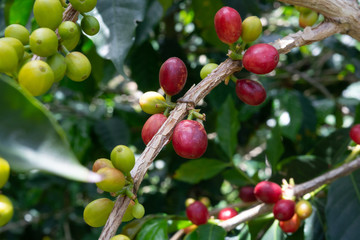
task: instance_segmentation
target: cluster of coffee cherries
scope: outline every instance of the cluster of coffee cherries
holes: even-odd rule
[[[235,60],[242,60],[244,68],[250,72],[257,74],[265,74],[269,73],[275,69],[279,60],[279,55],[277,50],[271,45],[263,43],[251,45],[245,52],[246,45],[256,40],[262,32],[262,25],[260,19],[255,16],[251,16],[242,21],[240,14],[235,9],[226,6],[218,10],[214,18],[215,29],[218,36],[221,41],[229,45],[230,52],[229,57]],[[234,80],[236,84],[236,93],[240,100],[249,105],[258,105],[264,102],[266,98],[266,91],[260,82],[248,79],[236,79],[234,76]],[[204,65],[202,78],[207,76],[207,73],[211,72],[217,65]],[[227,83],[228,79],[224,82]]]
[[[141,135],[144,143],[147,145],[164,123],[166,121],[170,111],[177,105],[171,101],[171,97],[179,93],[183,88],[187,79],[187,69],[183,61],[176,57],[171,57],[164,62],[161,67],[159,73],[159,83],[166,95],[166,99],[161,93],[151,91],[143,94],[140,98],[139,102],[142,109],[145,112],[152,115],[143,126]],[[191,120],[195,117],[204,120],[205,116],[196,109],[192,109],[187,119],[181,121],[175,126],[171,140],[175,152],[181,157],[189,159],[195,159],[201,157],[206,151],[208,143],[207,135],[203,125],[199,121]]]
[[[303,28],[307,27],[308,26],[310,27],[314,25],[318,19],[318,13],[310,9],[304,7],[296,6],[294,8],[300,12],[299,21],[299,26]]]
[[[10,221],[12,217],[14,212],[13,207],[13,205],[11,201],[7,196],[3,195],[0,190],[0,226],[0,227],[6,224]],[[4,159],[0,157],[0,189],[7,183],[9,177],[10,171],[10,166],[8,162]]]
[[[96,160],[93,165],[92,171],[102,175],[103,179],[96,184],[99,189],[105,192],[109,192],[113,197],[120,195],[128,196],[131,200],[129,205],[122,219],[123,222],[127,222],[135,218],[141,218],[145,215],[145,210],[142,204],[139,203],[137,198],[132,192],[133,184],[133,180],[130,174],[130,172],[133,168],[135,164],[135,156],[131,149],[124,145],[117,145],[112,151],[110,155],[110,159],[102,158]],[[93,227],[100,227],[104,226],[114,206],[114,201],[107,198],[99,198],[89,203],[85,208],[83,214],[83,218],[87,224]]]
[[[310,203],[306,200],[300,200],[297,202],[294,201],[293,196],[286,196],[286,191],[292,184],[283,183],[283,189],[276,183],[269,181],[262,181],[257,184],[254,189],[254,194],[258,200],[267,204],[274,204],[273,209],[273,214],[275,219],[279,220],[279,225],[282,230],[286,233],[293,233],[297,231],[301,224],[301,220],[308,218],[312,212],[312,207]]]
[[[66,5],[65,1],[55,0],[35,0],[33,8],[34,17],[39,27],[30,33],[24,26],[18,24],[14,24],[7,26],[4,33],[6,36],[0,39],[0,72],[5,73],[17,80],[20,86],[34,96],[39,96],[47,92],[55,82],[58,82],[63,79],[65,75],[70,79],[78,82],[83,81],[88,78],[91,72],[91,65],[89,60],[83,53],[76,51],[71,52],[77,45],[80,39],[81,34],[81,30],[88,35],[95,35],[99,30],[99,23],[96,18],[85,14],[95,8],[97,0],[69,0],[73,7],[83,15],[81,22],[81,27],[76,23],[69,21],[62,22],[64,9]]]

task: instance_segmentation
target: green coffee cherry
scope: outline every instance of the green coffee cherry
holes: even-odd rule
[[[57,53],[58,49],[58,40],[57,36],[54,31],[48,28],[39,28],[32,32],[30,36],[30,48],[33,53],[42,57],[48,57]]]
[[[123,173],[117,169],[109,167],[105,167],[98,170],[97,173],[103,176],[103,180],[99,182],[96,183],[97,187],[102,190],[108,192],[117,192],[121,190],[125,185],[125,178]]]
[[[303,28],[307,27],[308,26],[313,26],[316,22],[318,18],[318,14],[314,11],[309,11],[311,12],[304,14],[306,13],[300,13],[299,20],[299,26]]]
[[[97,4],[97,0],[69,0],[73,7],[73,8],[82,13],[85,13],[90,11],[95,8],[96,4]]]
[[[58,32],[62,40],[69,39],[71,39],[75,37],[80,34],[80,30],[77,24],[71,21],[64,21],[59,25]]]
[[[81,21],[81,27],[84,32],[88,35],[92,36],[98,33],[100,28],[100,25],[98,21],[95,17],[87,15],[83,17]]]
[[[79,25],[77,24],[74,26],[75,25],[67,23],[69,24],[64,24],[66,25],[62,27],[69,29],[68,28],[70,24],[70,29],[72,25],[73,26],[76,27],[73,32],[71,29],[66,35],[64,28],[62,33],[64,37],[65,38],[61,38],[61,44],[66,47],[66,48],[68,51],[72,51],[78,44],[81,36],[81,29]]]
[[[200,76],[202,80],[203,79],[207,77],[212,71],[218,67],[218,64],[213,63],[209,63],[204,66],[202,68],[200,72]]]
[[[12,203],[10,199],[4,195],[0,194],[0,227],[3,226],[8,223],[11,219],[13,215],[13,207]]]
[[[132,214],[135,218],[139,219],[143,217],[145,213],[145,209],[144,209],[143,205],[137,202],[137,204],[136,202],[132,209]]]
[[[4,159],[2,158],[0,158],[0,189],[5,185],[8,180],[10,173],[10,166],[8,162]]]
[[[17,39],[21,41],[23,45],[25,45],[29,43],[29,38],[30,34],[28,30],[23,26],[19,24],[11,24],[5,28],[5,37],[12,37]]]
[[[110,157],[111,161],[115,168],[116,168],[120,170],[124,173],[126,174],[130,172],[134,166],[135,164],[135,158],[134,154],[131,149],[124,145],[117,145],[112,151]]]
[[[85,208],[83,214],[84,221],[89,225],[93,227],[101,227],[105,225],[108,218],[114,206],[114,202],[109,199],[105,198],[101,198],[93,201],[88,204]]]
[[[54,72],[54,82],[58,82],[64,78],[66,70],[66,66],[65,57],[59,53],[57,53],[47,58],[47,60],[46,61]]]
[[[66,71],[66,76],[68,76],[71,80],[76,81],[78,82],[83,81],[88,78],[91,72],[91,66],[90,62],[86,56],[80,52],[72,52],[68,54],[67,54],[65,58],[67,68]]]
[[[130,238],[125,235],[121,234],[113,236],[110,240],[130,240]]]
[[[135,206],[135,202],[131,200],[128,206],[128,207],[125,212],[122,219],[122,222],[126,222],[130,221],[135,217],[132,215],[132,211],[134,204]]]
[[[154,114],[163,112],[166,108],[166,103],[165,99],[162,95],[158,93],[153,91],[150,91],[145,93],[140,97],[139,102],[141,107],[143,111],[149,114]]]
[[[295,6],[295,9],[299,11],[300,13],[307,14],[311,12],[312,10],[308,8],[299,6]]]
[[[241,37],[243,41],[248,43],[251,42],[255,41],[260,35],[262,32],[262,24],[259,18],[255,16],[251,16],[247,18],[242,22],[242,30]]]
[[[4,42],[0,42],[0,72],[12,72],[16,70],[18,65],[18,58],[16,50],[10,45],[9,44]]]
[[[11,37],[3,37],[5,38],[0,38],[0,41],[4,42],[8,44],[14,48],[17,54],[18,60],[21,61],[24,55],[24,47],[21,41],[15,38]]]
[[[93,172],[97,172],[100,169],[105,167],[114,168],[114,167],[111,161],[107,159],[103,158],[99,158],[101,159],[97,159],[94,163],[92,169]]]
[[[45,27],[54,30],[57,28],[62,21],[63,13],[64,9],[61,4],[62,3],[58,0],[36,0],[33,7],[34,17],[39,26],[44,28]]]

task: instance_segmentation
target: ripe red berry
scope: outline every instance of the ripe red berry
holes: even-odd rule
[[[254,187],[252,186],[244,186],[240,189],[239,194],[240,199],[244,202],[253,202],[257,200],[254,193]]]
[[[291,219],[295,212],[295,202],[291,200],[281,199],[274,205],[273,210],[274,218],[282,221],[286,221],[290,219]]]
[[[242,21],[239,13],[234,9],[230,7],[223,7],[217,12],[214,18],[215,29],[218,36],[221,41],[227,44],[231,44],[236,42],[239,38],[241,34],[242,28]]]
[[[208,210],[204,204],[199,201],[196,201],[190,205],[186,208],[186,214],[188,218],[193,224],[198,225],[206,224],[209,218],[209,214]]]
[[[232,208],[228,207],[229,208],[225,208],[221,209],[221,210],[218,215],[218,219],[221,220],[226,220],[231,218],[237,215],[238,214],[236,210]]]
[[[263,43],[259,44],[256,44],[247,49],[243,57],[243,64],[244,68],[253,73],[258,74],[265,74],[270,72],[275,69],[278,63],[279,59],[279,55],[277,50],[271,45]]]
[[[257,199],[265,203],[275,203],[280,200],[282,196],[282,192],[281,187],[277,184],[273,182],[267,181],[262,181],[255,186],[254,193]]]
[[[301,222],[300,219],[297,214],[294,214],[292,218],[290,220],[284,221],[279,221],[279,225],[282,230],[286,233],[293,233],[297,231],[300,226]]]
[[[360,144],[360,124],[357,124],[353,126],[352,127],[349,134],[351,139],[357,144]]]
[[[163,124],[166,120],[167,118],[164,114],[158,113],[160,114],[155,114],[150,117],[145,123],[142,129],[141,135],[142,137],[143,142],[147,145]]]
[[[264,88],[259,82],[247,79],[240,79],[242,80],[237,80],[236,85],[236,93],[240,100],[247,104],[255,106],[260,104],[264,102],[266,98],[266,92]]]
[[[175,152],[180,156],[184,158],[191,159],[195,159],[201,157],[205,152],[207,148],[208,143],[207,136],[206,132],[202,124],[196,121],[192,120],[184,120],[175,126],[173,134],[172,142]]]
[[[163,63],[160,69],[159,75],[159,79],[160,85],[163,89],[165,93],[171,96],[175,95],[180,92],[183,88],[186,82],[187,76],[187,69],[183,61],[180,59],[176,57],[171,57]]]

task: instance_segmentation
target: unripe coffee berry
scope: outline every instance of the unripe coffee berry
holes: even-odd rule
[[[11,72],[16,70],[18,65],[18,60],[19,60],[15,49],[10,45],[9,44],[4,42],[0,42],[0,73],[3,72]]]
[[[13,205],[10,199],[4,195],[0,194],[0,227],[3,226],[8,223],[11,219],[13,215],[14,210],[13,209]]]
[[[6,43],[12,47],[13,47],[17,54],[18,60],[19,61],[21,61],[24,55],[24,47],[21,41],[15,38],[11,37],[3,37],[5,38],[0,38],[0,41]]]
[[[72,52],[68,54],[67,54],[65,58],[66,66],[66,76],[70,78],[71,80],[79,82],[86,80],[90,75],[91,71],[91,66],[90,62],[86,56],[80,52]]]
[[[279,225],[283,232],[284,231],[286,233],[292,233],[296,232],[299,228],[301,223],[301,221],[297,214],[294,214],[292,218],[290,220],[284,221],[279,221]]]
[[[274,205],[273,210],[274,218],[279,220],[282,221],[286,221],[290,219],[291,219],[295,212],[295,202],[291,200],[281,199]]]
[[[4,159],[2,158],[0,158],[0,189],[5,185],[8,180],[10,173],[10,166],[8,162]]]
[[[232,208],[228,208],[230,207],[221,209],[218,215],[218,219],[221,220],[226,220],[231,218],[237,215],[238,214],[236,210]]]
[[[64,21],[59,25],[58,32],[62,40],[70,39],[75,38],[80,34],[80,30],[77,24],[71,21]]]
[[[105,198],[101,198],[93,201],[88,204],[85,208],[83,214],[84,221],[90,226],[95,227],[100,227],[104,226],[114,206],[114,202],[109,199]]]
[[[54,30],[58,27],[62,20],[64,8],[62,6],[59,0],[36,0],[33,7],[34,17],[36,21],[40,27],[45,27]]]
[[[204,196],[202,197],[200,197],[199,200],[201,202],[207,207],[210,207],[211,206],[211,202],[209,198]]]
[[[279,55],[277,50],[271,45],[263,43],[259,44],[256,44],[247,49],[243,57],[243,65],[245,69],[253,73],[258,74],[265,74],[270,72],[274,70],[276,67],[278,63],[279,59]]]
[[[266,97],[266,91],[262,85],[259,82],[247,79],[240,79],[242,80],[237,80],[236,85],[236,94],[240,100],[249,105],[250,105],[254,106],[259,105],[265,101]]]
[[[5,32],[4,33],[5,37],[12,37],[17,39],[21,41],[23,45],[25,45],[29,43],[29,38],[30,34],[28,30],[23,26],[19,24],[11,24],[5,28]]]
[[[54,31],[48,28],[39,28],[37,29],[31,33],[30,38],[30,48],[33,53],[42,57],[48,57],[58,52],[58,40],[57,36]]]
[[[253,202],[257,200],[254,193],[254,186],[245,186],[240,188],[239,195],[240,199],[244,202]]]
[[[159,113],[151,116],[145,123],[142,129],[141,134],[142,139],[146,146],[148,144],[155,134],[156,134],[163,124],[167,119],[167,117],[163,114]]]
[[[88,35],[92,36],[98,33],[100,29],[100,25],[98,21],[95,17],[87,15],[83,17],[81,21],[81,27],[84,32]]]
[[[300,201],[296,203],[295,210],[296,214],[300,217],[298,218],[304,219],[308,218],[312,213],[312,206],[309,201],[304,200],[300,200]]]
[[[69,0],[73,7],[73,8],[82,13],[85,13],[90,11],[95,8],[96,4],[97,4],[97,0]]]
[[[299,20],[299,26],[303,28],[307,27],[308,26],[310,27],[314,25],[316,22],[318,18],[318,16],[317,12],[313,11],[308,12],[310,13],[300,13]]]
[[[123,216],[122,221],[125,222],[131,221],[134,217],[132,214],[132,211],[135,204],[135,202],[131,200]]]
[[[282,195],[282,191],[281,187],[277,184],[273,182],[267,181],[262,181],[256,185],[254,189],[254,193],[257,199],[265,203],[275,203],[281,199]]]
[[[171,96],[175,95],[180,92],[183,88],[186,82],[187,78],[187,69],[183,61],[180,59],[176,57],[172,57],[168,59],[162,64],[162,65],[159,72],[159,81],[160,85],[166,94],[170,95]]]
[[[135,218],[139,219],[143,217],[145,213],[145,209],[144,209],[143,205],[137,202],[138,203],[135,203],[132,209],[132,214]]]
[[[156,92],[152,91],[147,91],[149,92],[146,92],[140,97],[139,102],[141,109],[146,113],[150,114],[154,114],[163,112],[166,108],[166,102],[164,96]]]
[[[53,71],[54,73],[54,82],[58,82],[62,80],[64,78],[66,71],[66,64],[65,57],[59,53],[57,53],[47,58],[46,62],[47,62]]]
[[[126,174],[128,174],[134,166],[135,164],[135,158],[134,154],[131,149],[124,145],[117,145],[112,151],[110,157],[112,164],[113,162],[114,167]]]
[[[130,240],[130,238],[125,235],[121,234],[117,235],[116,235],[109,239],[112,240]]]
[[[249,16],[251,17],[247,17],[242,23],[242,30],[241,37],[243,41],[248,43],[254,41],[259,37],[262,32],[262,24],[259,18],[255,16]]]
[[[196,201],[190,205],[186,208],[186,214],[188,218],[193,224],[198,225],[206,224],[210,216],[208,210],[204,204],[199,201]]]
[[[111,161],[107,159],[103,158],[99,158],[101,159],[97,159],[94,163],[92,169],[93,172],[97,172],[100,169],[106,167],[114,168],[114,167]]]
[[[239,38],[241,34],[242,30],[242,21],[239,13],[234,9],[230,7],[223,7],[217,12],[214,18],[215,29],[218,36],[221,41],[227,44],[232,44],[236,42]]]
[[[204,66],[203,67],[200,72],[200,76],[202,80],[203,79],[207,77],[212,71],[218,67],[218,64],[213,63],[209,63]]]
[[[119,170],[114,168],[106,167],[105,167],[98,170],[97,173],[103,176],[103,180],[101,181],[96,183],[97,187],[102,190],[108,192],[116,192],[121,190],[125,185],[125,179],[124,174]]]

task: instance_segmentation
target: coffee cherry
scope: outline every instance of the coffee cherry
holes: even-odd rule
[[[290,219],[291,219],[295,212],[295,202],[291,200],[281,199],[274,205],[273,210],[274,218],[279,220],[282,221],[286,221]]]
[[[59,25],[61,23],[64,9],[61,4],[59,0],[36,0],[33,7],[34,17],[39,26],[45,28],[49,28],[53,30],[55,30]]]
[[[150,114],[154,114],[163,112],[166,108],[166,103],[165,99],[162,95],[158,93],[153,91],[148,91],[150,92],[146,92],[140,97],[139,102],[141,109],[146,113]]]
[[[282,196],[282,192],[281,187],[277,184],[273,182],[267,181],[262,181],[257,184],[254,189],[254,193],[257,199],[265,203],[275,203],[280,200]]]
[[[126,222],[130,221],[135,217],[132,215],[132,211],[135,204],[135,202],[131,200],[123,216],[122,221],[122,222]]]
[[[201,202],[207,207],[210,207],[211,206],[211,202],[209,198],[204,196],[202,197],[200,197],[199,200]]]
[[[1,158],[0,159],[0,189],[5,185],[8,180],[10,172],[10,166],[8,162],[5,159]]]
[[[46,62],[47,62],[53,71],[54,73],[54,82],[58,82],[64,78],[66,70],[66,66],[65,57],[59,53],[57,53],[47,58]]]
[[[101,198],[93,201],[88,204],[85,208],[83,213],[83,217],[85,222],[92,227],[101,227],[105,225],[108,218],[114,206],[114,202],[109,199],[105,198]]]
[[[133,152],[131,149],[124,145],[117,145],[112,151],[110,157],[111,161],[115,168],[119,169],[121,171],[126,174],[129,173],[134,166],[135,164],[135,157]]]
[[[125,235],[121,234],[117,235],[116,235],[109,239],[112,240],[130,240],[130,238]]]
[[[214,18],[215,29],[218,36],[221,41],[227,44],[231,44],[236,42],[239,38],[241,34],[242,30],[242,21],[239,13],[234,9],[230,7],[223,7],[217,12]]]
[[[185,202],[185,206],[187,207],[196,201],[194,198],[187,198]]]
[[[208,210],[204,204],[199,201],[196,201],[190,205],[186,208],[186,214],[188,218],[193,224],[198,225],[206,224],[209,218],[209,214]]]
[[[278,63],[279,59],[279,55],[277,50],[271,45],[263,43],[259,44],[256,44],[247,49],[243,57],[243,62],[244,68],[253,73],[258,74],[265,74],[270,72],[275,69]]]
[[[284,221],[279,221],[279,225],[283,232],[284,231],[286,233],[293,233],[297,231],[300,226],[301,222],[300,218],[296,215],[298,214],[294,214],[292,218],[290,220]]]
[[[360,124],[357,124],[352,126],[349,133],[350,137],[356,144],[360,144]]]
[[[186,82],[187,78],[187,69],[183,61],[180,59],[176,57],[172,57],[168,59],[162,64],[162,65],[159,72],[159,81],[160,85],[166,94],[170,95],[171,96],[175,95],[180,92],[183,88]]]
[[[97,159],[94,163],[92,169],[93,172],[97,172],[99,169],[107,167],[111,168],[115,168],[114,167],[111,161],[107,159],[103,158],[99,158],[101,159]]]
[[[144,209],[143,205],[137,202],[138,203],[135,203],[132,209],[132,214],[135,218],[139,219],[143,217],[145,213],[145,209]]]
[[[18,59],[17,54],[15,49],[7,43],[3,42],[0,42],[0,72],[11,72],[16,70],[18,65]]]
[[[12,47],[13,47],[17,54],[18,60],[19,61],[21,61],[24,55],[24,47],[20,40],[17,39],[12,37],[3,37],[5,38],[0,38],[0,41],[6,43]]]
[[[98,33],[100,29],[100,25],[98,21],[95,17],[87,15],[86,16],[82,18],[81,23],[81,27],[84,32],[88,35],[92,36]]]
[[[201,79],[203,79],[207,77],[212,71],[218,67],[218,64],[213,63],[209,63],[207,64],[201,69],[200,74]]]
[[[167,118],[164,114],[158,113],[160,114],[155,114],[150,117],[145,123],[142,129],[141,135],[142,137],[143,142],[147,145],[163,124],[167,119]]]
[[[232,218],[238,214],[236,210],[232,208],[228,207],[229,208],[225,208],[221,209],[218,215],[218,219],[221,220],[226,220]]]
[[[17,39],[21,41],[23,45],[24,45],[28,44],[29,40],[30,33],[29,32],[25,27],[19,24],[12,24],[8,26],[7,26],[4,33],[5,37],[12,37]]]
[[[46,62],[39,60],[33,60],[35,61],[30,61],[25,64],[21,69],[18,76],[18,80],[20,85],[25,89],[30,92],[31,95],[35,96],[39,96],[47,92],[51,87],[54,81],[54,74],[50,66]]]
[[[89,76],[91,72],[91,66],[90,62],[86,56],[80,52],[72,52],[68,54],[67,54],[65,58],[66,66],[66,76],[70,78],[71,80],[79,82],[86,80]]]
[[[3,226],[8,223],[11,219],[13,215],[13,207],[12,203],[10,199],[4,195],[0,194],[0,227]]]
[[[307,14],[311,12],[312,10],[308,8],[299,6],[295,6],[295,9],[299,11],[300,13]]]
[[[304,200],[300,200],[300,201],[296,203],[295,210],[296,214],[300,217],[298,218],[304,219],[308,218],[312,213],[312,207],[309,201]]]
[[[174,129],[173,134],[172,142],[175,152],[180,156],[184,158],[191,159],[195,159],[201,157],[205,153],[208,144],[207,135],[203,125],[196,121],[192,120],[183,120],[179,123],[178,123]]]
[[[308,26],[313,26],[316,22],[318,18],[318,14],[314,11],[310,11],[310,13],[300,13],[299,20],[299,26],[303,28],[307,27]]]
[[[62,40],[70,39],[75,38],[80,34],[80,29],[77,24],[71,21],[65,21],[61,23],[58,28],[58,33],[60,36]]]
[[[260,20],[257,16],[249,16],[251,17],[247,17],[242,23],[242,30],[241,37],[243,41],[248,43],[251,42],[255,41],[260,35],[262,32],[262,24]]]
[[[63,27],[69,28],[71,30],[66,34],[67,33],[62,33],[64,34],[64,38],[61,38],[61,45],[65,47],[68,51],[72,51],[78,45],[81,35],[81,29],[79,25],[77,24],[73,25],[71,24],[67,24]],[[74,31],[71,31],[72,27],[74,27]]]
[[[242,80],[237,80],[236,85],[236,93],[239,99],[243,101],[246,104],[255,106],[260,104],[264,102],[266,98],[266,92],[264,88],[259,82],[247,79],[240,79]]]
[[[109,167],[105,167],[98,170],[97,173],[103,176],[103,180],[101,181],[96,183],[97,187],[102,190],[108,192],[116,192],[121,190],[125,185],[125,178],[123,173],[117,169]]]
[[[96,4],[97,4],[97,0],[69,0],[73,7],[73,8],[82,13],[85,13],[90,11],[95,8]]]
[[[39,28],[37,29],[31,33],[30,38],[30,48],[33,53],[42,57],[47,57],[52,55],[56,53],[58,49],[58,40],[57,36],[54,31],[48,28]]]
[[[240,199],[244,202],[253,202],[257,200],[254,193],[254,187],[252,186],[244,186],[240,188],[239,195]]]

